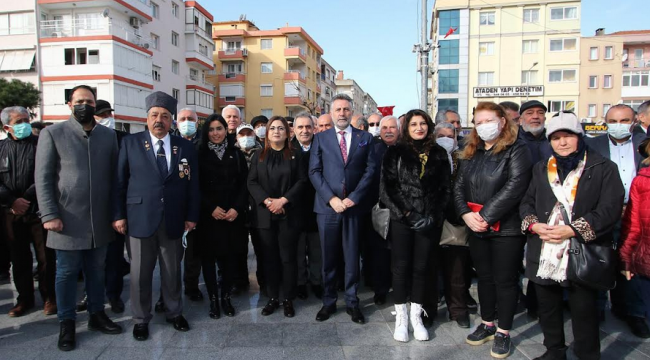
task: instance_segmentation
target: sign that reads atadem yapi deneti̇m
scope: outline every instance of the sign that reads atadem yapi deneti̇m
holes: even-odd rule
[[[543,96],[544,92],[544,85],[532,86],[523,86],[507,86],[485,87],[474,87],[473,94],[474,92],[474,98],[481,98],[504,97],[520,97],[539,96]]]

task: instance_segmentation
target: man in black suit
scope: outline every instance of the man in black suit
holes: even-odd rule
[[[646,135],[650,126],[650,100],[647,100],[640,105],[637,110],[637,126],[634,127],[633,133],[634,135],[639,134]]]

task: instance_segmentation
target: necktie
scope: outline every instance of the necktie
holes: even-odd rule
[[[164,142],[160,140],[159,139],[157,143],[159,147],[156,156],[156,160],[159,170],[160,173],[163,178],[167,177],[168,171],[166,156],[164,148]]]
[[[347,149],[347,145],[345,136],[346,132],[344,131],[339,131],[339,133],[341,136],[340,144],[340,148],[344,163],[347,163],[347,156],[348,158]]]

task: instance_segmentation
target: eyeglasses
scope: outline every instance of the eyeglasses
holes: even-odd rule
[[[373,123],[368,123],[369,127],[374,127],[379,125],[379,123],[377,122]]]

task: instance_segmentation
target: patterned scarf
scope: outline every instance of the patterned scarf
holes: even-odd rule
[[[577,167],[568,173],[563,182],[561,182],[556,158],[552,155],[547,162],[547,174],[549,183],[557,201],[547,221],[548,225],[563,225],[571,223],[571,218],[565,220],[562,214],[561,205],[565,209],[568,217],[571,217],[573,207],[577,191],[578,182],[584,170],[586,162],[586,152],[581,160],[578,162]],[[567,280],[568,252],[570,244],[569,238],[559,243],[542,242],[542,247],[537,276],[543,279],[549,279],[559,282]]]
[[[214,152],[221,161],[222,159],[226,149],[228,146],[228,142],[227,138],[220,144],[215,144],[209,141],[208,142],[208,148]]]

